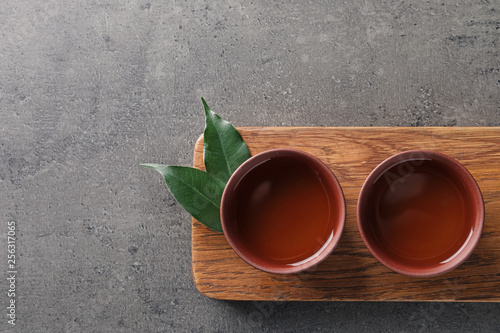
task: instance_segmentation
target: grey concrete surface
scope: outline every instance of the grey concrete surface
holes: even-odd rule
[[[0,199],[2,276],[7,276],[7,221],[17,222],[16,326],[7,324],[8,284],[3,277],[0,286],[1,332],[365,332],[500,331],[500,304],[460,303],[393,303],[337,302],[315,303],[228,302],[209,299],[197,293],[191,275],[189,215],[178,206],[167,191],[159,175],[137,166],[141,162],[191,165],[194,142],[203,129],[202,95],[220,115],[238,126],[500,126],[500,2],[496,0],[468,1],[332,1],[190,0],[61,1],[9,0],[0,2]]]

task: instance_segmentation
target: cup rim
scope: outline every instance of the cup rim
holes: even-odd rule
[[[485,210],[483,197],[480,188],[471,173],[457,160],[443,153],[431,150],[421,149],[404,151],[393,155],[387,158],[375,167],[367,177],[360,191],[357,207],[357,224],[362,240],[372,255],[382,264],[393,271],[411,277],[433,277],[447,273],[461,265],[472,253],[476,247],[482,234],[484,223]],[[451,169],[459,176],[460,181],[464,183],[465,190],[470,196],[475,211],[472,234],[468,240],[451,260],[443,264],[424,268],[418,268],[389,258],[389,256],[384,256],[383,251],[371,243],[365,231],[365,221],[362,220],[364,216],[363,210],[366,209],[370,189],[381,176],[392,167],[404,162],[418,159],[419,155],[429,159],[436,160],[446,168]]]
[[[345,223],[346,215],[346,211],[345,198],[340,183],[330,168],[321,160],[313,155],[297,149],[283,148],[277,148],[264,151],[251,157],[239,166],[231,176],[227,183],[222,196],[220,212],[222,228],[226,239],[231,247],[237,254],[242,259],[250,265],[265,272],[277,274],[292,274],[301,272],[309,269],[315,266],[328,257],[338,244],[342,234]],[[292,266],[282,266],[270,264],[268,265],[263,264],[263,260],[256,261],[246,255],[232,236],[230,227],[228,227],[228,206],[232,195],[237,184],[256,166],[271,158],[291,157],[297,158],[303,161],[308,161],[310,166],[320,174],[322,178],[328,177],[327,184],[332,185],[332,190],[335,194],[335,201],[338,211],[338,216],[335,226],[336,228],[332,237],[324,244],[327,244],[314,258],[304,263]]]

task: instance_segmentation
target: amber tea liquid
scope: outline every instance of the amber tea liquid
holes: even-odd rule
[[[302,163],[291,158],[287,160],[278,160],[270,159],[255,167],[237,186],[235,196],[238,200],[235,206],[235,219],[237,234],[248,251],[257,255],[260,259],[278,264],[295,265],[307,261],[317,253],[332,235],[333,224],[336,219],[336,207],[331,207],[334,203],[317,173]]]
[[[442,264],[452,259],[466,242],[472,233],[471,208],[468,203],[465,190],[456,177],[443,169],[437,162],[430,160],[408,161],[393,167],[378,179],[374,186],[373,233],[380,247],[385,249],[393,258],[406,263],[422,267]]]

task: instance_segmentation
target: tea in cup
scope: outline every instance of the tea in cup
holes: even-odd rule
[[[345,203],[343,193],[339,183],[330,169],[319,159],[302,151],[290,149],[274,149],[255,155],[241,165],[233,174],[227,184],[222,197],[221,208],[221,218],[223,230],[228,242],[237,254],[249,264],[261,270],[272,273],[285,274],[297,273],[313,267],[330,255],[340,239],[345,219]]]
[[[484,205],[480,189],[471,174],[456,160],[442,153],[426,150],[414,150],[400,153],[388,158],[376,167],[367,178],[359,195],[357,211],[357,223],[362,238],[367,247],[377,260],[393,271],[410,276],[419,277],[427,277],[439,275],[448,272],[463,263],[472,252],[478,242],[482,232],[484,220]]]

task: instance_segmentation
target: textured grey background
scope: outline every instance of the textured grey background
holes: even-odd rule
[[[215,301],[200,295],[193,284],[190,261],[190,218],[167,192],[159,174],[137,167],[141,161],[191,165],[194,142],[203,129],[203,111],[199,96],[204,96],[213,109],[237,126],[500,126],[500,4],[499,0],[465,1],[265,1],[261,0],[183,1],[8,0],[0,2],[0,199],[2,271],[6,272],[6,222],[15,221],[18,227],[18,323],[15,328],[6,324],[6,278],[0,280],[1,332],[195,332],[424,331],[500,331],[500,304],[428,303],[263,303]]]

